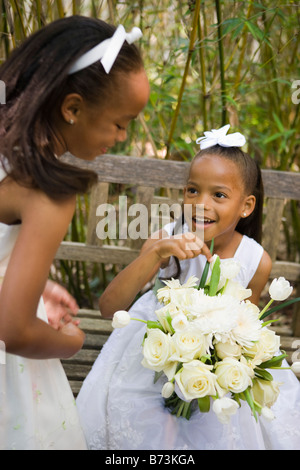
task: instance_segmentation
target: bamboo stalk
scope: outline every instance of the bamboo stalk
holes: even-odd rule
[[[235,91],[235,95],[233,96],[236,96],[238,86],[240,83],[240,79],[242,66],[244,59],[246,49],[247,41],[247,34],[248,32],[246,27],[244,23],[242,34],[242,40],[241,51],[238,64],[235,81],[234,87]],[[251,1],[249,4],[246,18],[247,18],[248,21],[250,17],[252,12],[253,7],[253,3]]]
[[[203,34],[201,26],[201,21],[200,14],[199,12],[198,23],[198,34],[200,47],[199,48],[200,70],[201,75],[202,95],[202,114],[203,124],[204,130],[206,130],[208,126],[207,120],[206,99],[207,99],[206,92],[206,68],[205,64],[204,51],[202,45],[203,38]]]
[[[222,36],[222,30],[221,11],[220,4],[219,0],[215,0],[215,4],[217,17],[218,43],[219,59],[220,65],[220,69],[221,89],[221,93],[222,115],[222,125],[225,125],[227,120],[226,99],[226,86],[225,82],[224,63],[223,41]]]
[[[65,16],[64,8],[62,0],[56,0],[56,3],[59,17],[62,18]]]
[[[197,32],[198,18],[199,16],[201,0],[196,0],[191,33],[188,54],[186,62],[183,76],[180,88],[178,97],[177,104],[173,117],[168,138],[166,145],[167,149],[167,153],[166,158],[167,160],[169,157],[170,147],[178,118],[184,90],[189,69],[191,58],[194,51],[194,45]]]

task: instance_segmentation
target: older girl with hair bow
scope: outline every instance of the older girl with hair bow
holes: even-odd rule
[[[126,140],[126,129],[130,121],[138,115],[148,101],[149,87],[140,52],[133,43],[142,34],[137,28],[128,34],[122,26],[116,28],[100,20],[86,17],[72,16],[56,21],[41,29],[21,44],[0,68],[0,79],[6,83],[6,104],[1,106],[0,113],[0,340],[6,351],[5,364],[0,365],[0,449],[37,450],[45,449],[68,450],[86,449],[86,442],[80,426],[73,396],[59,359],[72,356],[83,347],[84,335],[78,325],[65,315],[67,306],[76,312],[76,304],[65,292],[47,282],[51,262],[74,214],[76,194],[84,192],[97,180],[96,175],[75,165],[66,164],[61,157],[66,151],[83,160],[91,160],[119,142]],[[51,310],[51,321],[48,320],[42,293]],[[61,316],[66,321],[58,328]],[[55,304],[63,307],[53,312]]]

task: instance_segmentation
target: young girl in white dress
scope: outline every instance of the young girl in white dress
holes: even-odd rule
[[[145,324],[132,320],[126,328],[115,330],[107,341],[84,384],[77,399],[78,410],[89,448],[94,449],[206,450],[213,449],[300,449],[300,387],[297,379],[292,371],[275,371],[274,380],[284,383],[273,411],[277,417],[273,422],[264,422],[262,418],[256,423],[247,404],[243,403],[228,425],[221,424],[213,411],[206,413],[194,412],[189,420],[173,416],[165,406],[161,393],[162,382],[154,383],[154,372],[142,366],[142,343],[145,332]],[[234,258],[240,262],[241,270],[236,280],[244,286],[252,289],[251,301],[257,304],[261,293],[269,277],[272,261],[260,244],[263,191],[260,170],[254,161],[238,147],[245,142],[240,133],[224,136],[223,129],[214,134],[213,143],[208,137],[201,142],[203,148],[195,157],[191,165],[188,181],[184,191],[184,203],[192,205],[192,218],[183,225],[183,236],[176,235],[177,224],[173,223],[163,228],[157,241],[157,234],[146,241],[139,257],[116,277],[100,298],[100,309],[103,316],[111,317],[115,311],[128,308],[137,294],[158,270],[159,279],[178,277],[183,284],[192,274],[200,279],[206,262],[210,257],[208,246],[214,238],[214,251],[221,259]],[[155,310],[161,307],[153,291],[146,293],[134,303],[129,312],[131,317],[147,320],[156,320]],[[201,219],[196,218],[196,204],[203,205],[204,215]],[[204,243],[196,236],[200,230],[204,231]]]
[[[0,391],[0,449],[34,450],[51,449],[78,450],[87,448],[78,417],[75,401],[59,359],[72,356],[83,346],[84,334],[65,312],[64,305],[76,311],[73,299],[47,280],[51,263],[68,227],[74,212],[77,193],[85,192],[97,179],[94,173],[63,162],[60,156],[67,151],[84,160],[92,160],[117,142],[126,139],[126,126],[143,108],[148,100],[149,86],[139,51],[132,43],[137,34],[128,35],[122,27],[115,28],[99,20],[85,17],[72,16],[52,23],[39,31],[24,42],[0,68],[0,78],[6,85],[6,103],[0,107]],[[45,306],[50,305],[49,323]],[[52,313],[56,301],[57,311]]]

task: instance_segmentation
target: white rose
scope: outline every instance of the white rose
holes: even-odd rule
[[[257,365],[273,358],[275,354],[279,351],[280,347],[280,337],[273,331],[266,328],[262,328],[260,338],[258,342],[253,343],[253,346],[244,348],[245,354],[250,357],[253,358]]]
[[[234,393],[240,393],[247,389],[252,383],[251,378],[253,371],[245,364],[241,362],[234,358],[226,358],[217,364],[215,372],[217,379],[218,384],[224,389],[230,391]]]
[[[190,401],[196,398],[199,398],[207,396],[212,396],[216,395],[216,376],[211,372],[212,366],[205,364],[198,360],[195,360],[188,363],[184,363],[180,371],[175,375],[175,379],[178,386],[183,396],[186,401]]]
[[[261,379],[256,378],[253,382],[252,392],[254,400],[260,404],[263,408],[264,406],[271,407],[275,403],[279,395],[279,383],[274,381],[268,381]]]
[[[240,358],[242,349],[240,345],[236,343],[224,342],[219,342],[214,345],[217,355],[220,359],[224,359],[227,357],[233,357]]]
[[[159,372],[164,369],[168,365],[169,359],[173,351],[173,347],[170,335],[163,333],[160,329],[155,328],[147,330],[147,336],[144,342],[143,349],[143,353],[144,357],[141,364],[145,367]]]
[[[207,353],[208,351],[209,344],[206,336],[191,324],[183,330],[177,330],[172,337],[173,342],[175,350],[174,354],[171,359],[182,362],[186,362],[195,359],[199,358]]]
[[[168,398],[173,394],[175,387],[174,383],[170,382],[166,382],[168,383],[165,383],[162,389],[162,391],[161,393],[163,398]]]
[[[213,410],[216,414],[219,420],[222,424],[228,424],[232,415],[234,415],[239,407],[238,403],[234,400],[231,399],[227,397],[222,397],[224,398],[214,400],[213,405]]]
[[[130,316],[127,311],[123,310],[122,310],[115,312],[115,313],[112,320],[112,327],[115,328],[122,328],[128,325],[130,321]]]
[[[293,290],[293,287],[289,285],[291,284],[285,278],[281,277],[277,278],[273,280],[269,288],[269,292],[270,296],[273,300],[280,301],[282,301],[288,298],[291,294]]]

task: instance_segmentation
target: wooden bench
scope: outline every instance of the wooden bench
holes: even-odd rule
[[[134,241],[114,240],[107,244],[98,239],[96,232],[97,225],[100,219],[96,214],[97,207],[109,201],[109,185],[113,183],[122,185],[122,189],[132,186],[133,202],[144,204],[149,210],[152,204],[174,203],[178,201],[178,197],[187,179],[189,163],[174,161],[111,155],[104,155],[91,162],[74,159],[71,155],[66,155],[65,160],[70,163],[94,170],[98,175],[99,183],[91,190],[89,217],[86,243],[62,242],[55,259],[108,264],[122,267],[128,264],[138,256],[140,248],[145,240],[138,239]],[[300,263],[286,261],[278,257],[282,234],[282,221],[284,210],[288,200],[300,201],[300,174],[289,172],[282,172],[271,170],[262,170],[266,199],[263,232],[263,245],[270,255],[273,261],[273,266],[271,278],[283,276],[295,285],[299,297]],[[81,320],[81,328],[86,332],[86,339],[83,349],[72,358],[62,362],[76,397],[84,379],[91,368],[105,342],[112,330],[111,321],[102,318],[99,311],[91,310],[82,310],[78,313]],[[293,322],[291,326],[277,329],[282,338],[282,347],[289,352],[289,359],[300,360],[300,315],[299,304],[295,304]]]

